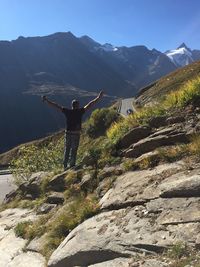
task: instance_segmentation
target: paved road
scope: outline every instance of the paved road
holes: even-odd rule
[[[127,110],[129,109],[133,109],[131,110],[135,111],[135,107],[134,109],[133,104],[134,98],[126,98],[128,99],[123,99],[121,102],[121,106],[120,113],[125,116],[127,116]]]
[[[7,174],[5,175],[0,175],[0,202],[1,204],[3,200],[5,196],[5,195],[17,187],[13,184],[13,176],[11,174]]]

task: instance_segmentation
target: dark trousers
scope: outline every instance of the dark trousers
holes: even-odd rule
[[[68,166],[68,162],[69,163],[69,167],[71,167],[75,166],[76,162],[77,151],[78,149],[80,138],[80,133],[75,133],[65,132],[65,139],[64,156],[64,168],[65,170]]]

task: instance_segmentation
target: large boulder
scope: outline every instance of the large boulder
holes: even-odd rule
[[[149,119],[148,123],[150,127],[155,128],[159,128],[159,127],[167,125],[167,117],[168,119],[167,115],[162,115],[164,116],[156,116]]]
[[[189,141],[189,137],[185,132],[181,132],[176,134],[170,135],[165,135],[151,136],[144,139],[131,146],[131,147],[124,151],[123,154],[126,157],[134,158],[138,157],[143,154],[154,150],[159,147],[164,146],[174,145],[178,143],[186,143]]]
[[[126,173],[118,177],[114,183],[113,187],[106,193],[100,201],[101,208],[104,209],[120,208],[121,207],[132,206],[146,202],[148,200],[153,199],[159,197],[161,190],[157,188],[160,183],[164,180],[171,175],[181,171],[185,168],[184,162],[180,161],[172,164],[167,163],[162,165],[160,165],[151,170],[134,171]]]
[[[50,267],[63,267],[86,266],[99,263],[103,264],[107,261],[112,261],[117,258],[130,257],[136,256],[139,253],[154,254],[162,252],[168,247],[178,242],[189,243],[195,246],[198,241],[197,233],[200,226],[199,213],[197,215],[199,200],[180,199],[172,203],[171,199],[164,205],[164,199],[161,199],[163,202],[156,204],[151,203],[153,207],[144,205],[139,205],[135,207],[128,207],[128,208],[104,212],[89,219],[84,222],[72,231],[54,252],[50,258],[48,265]],[[191,207],[190,211],[185,210],[191,202]],[[162,210],[155,210],[155,205],[159,206]]]
[[[137,127],[132,129],[126,134],[122,137],[118,144],[118,147],[121,149],[129,147],[130,145],[135,143],[144,138],[150,135],[151,131],[151,128],[146,126],[139,126]]]
[[[50,190],[61,192],[65,190],[65,178],[68,172],[66,171],[62,173],[54,176],[55,177],[52,177],[48,183],[48,186]]]

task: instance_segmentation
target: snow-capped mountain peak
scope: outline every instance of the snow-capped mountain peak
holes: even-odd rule
[[[188,48],[185,44],[186,43],[182,43],[178,48],[173,50],[169,50],[166,52],[165,53],[170,59],[177,67],[182,67],[191,63],[194,61],[192,57],[192,53],[191,49]]]

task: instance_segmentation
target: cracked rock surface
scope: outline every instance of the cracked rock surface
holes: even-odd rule
[[[154,255],[161,253],[164,249],[169,247],[178,242],[185,242],[197,248],[200,242],[200,215],[199,211],[200,201],[199,189],[200,173],[200,169],[188,170],[183,161],[160,165],[153,169],[140,171],[129,172],[122,175],[117,178],[112,188],[100,199],[101,210],[99,214],[85,221],[73,230],[53,253],[47,265],[53,267],[92,266],[96,267],[119,266],[164,267],[169,265],[156,259],[146,260],[140,262],[133,260],[137,254]]]

